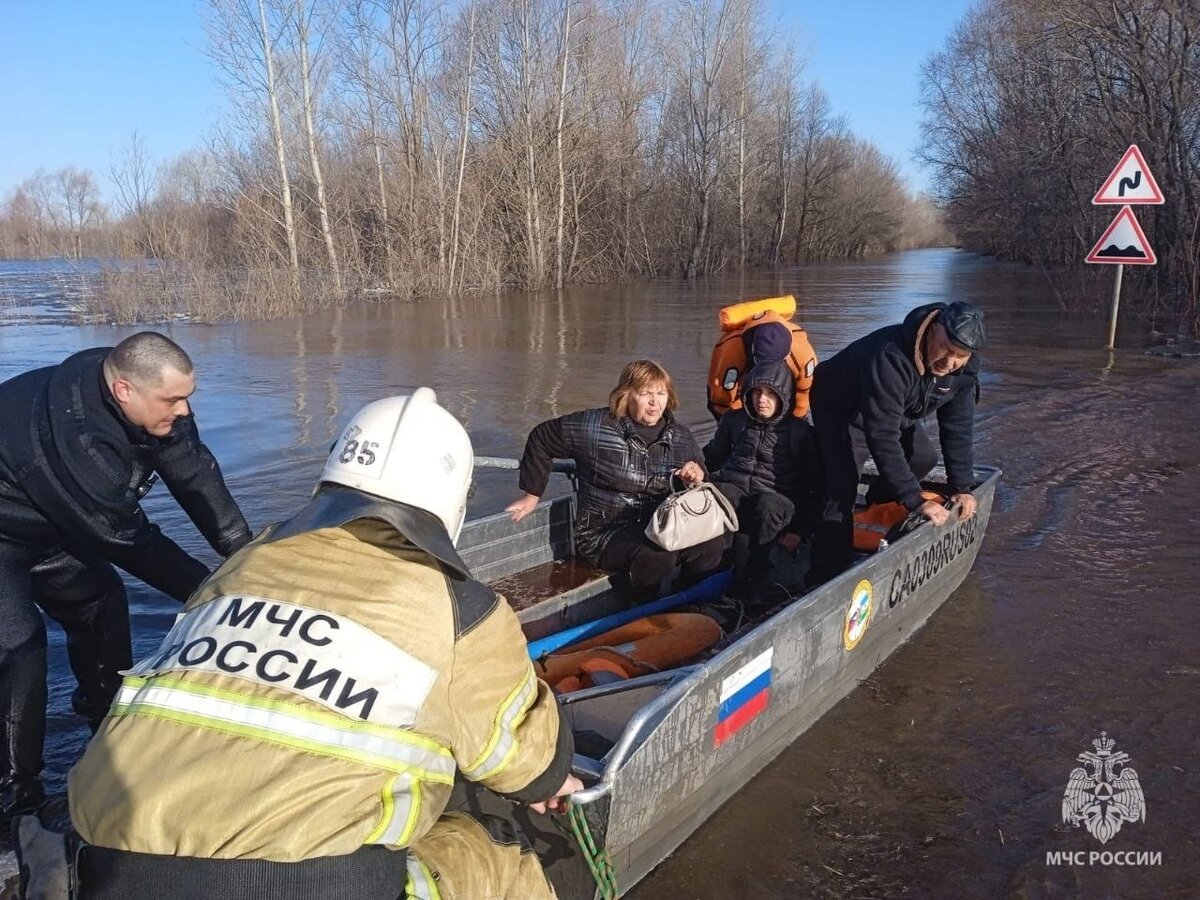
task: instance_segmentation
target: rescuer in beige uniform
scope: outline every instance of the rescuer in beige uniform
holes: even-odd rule
[[[504,600],[471,578],[453,546],[463,522],[473,463],[471,442],[460,424],[425,389],[379,401],[361,410],[335,445],[313,498],[294,518],[272,528],[227,561],[194,594],[158,651],[128,673],[109,715],[69,779],[72,824],[86,843],[77,865],[82,900],[139,897],[172,900],[203,898],[394,900],[399,897],[458,898],[553,897],[537,858],[493,821],[443,813],[456,772],[540,811],[583,785],[568,772],[574,744],[548,688],[535,677],[516,616]]]

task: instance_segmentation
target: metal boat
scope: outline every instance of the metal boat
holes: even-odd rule
[[[935,527],[927,521],[869,555],[862,555],[850,569],[812,591],[784,599],[770,614],[735,631],[705,658],[677,668],[561,695],[560,706],[576,736],[575,771],[588,787],[571,799],[595,846],[593,853],[580,850],[580,840],[555,817],[535,815],[465,783],[457,789],[455,802],[462,807],[507,816],[531,839],[561,899],[608,897],[624,894],[685,840],[730,797],[894,652],[949,598],[971,570],[987,527],[1000,470],[979,466],[976,516]],[[628,608],[610,576],[578,564],[572,556],[573,494],[543,502],[519,524],[503,513],[467,523],[459,547],[474,575],[510,599],[532,644],[573,628],[575,633]],[[688,594],[693,603],[716,598],[727,581],[718,575]],[[926,480],[927,487],[944,489],[945,473],[939,468]],[[591,868],[598,860],[611,868],[598,880]],[[875,476],[866,472],[860,494]]]

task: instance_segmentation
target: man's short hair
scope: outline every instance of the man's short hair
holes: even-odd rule
[[[120,376],[141,385],[161,385],[163,371],[167,368],[172,368],[185,375],[193,373],[193,364],[189,356],[179,345],[160,333],[145,330],[127,337],[111,349],[105,361],[105,367],[111,376]]]

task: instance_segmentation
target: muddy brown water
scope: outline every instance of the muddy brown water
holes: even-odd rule
[[[978,421],[977,459],[1004,469],[993,517],[973,572],[924,629],[730,801],[631,893],[634,898],[949,897],[1200,897],[1197,814],[1200,810],[1200,643],[1192,607],[1200,601],[1196,505],[1200,497],[1200,361],[1146,356],[1143,328],[1123,322],[1115,355],[1103,350],[1104,317],[1060,312],[1037,272],[943,249],[688,284],[671,279],[636,285],[347,309],[282,322],[218,325],[178,324],[168,329],[197,359],[200,388],[194,400],[199,424],[254,528],[294,512],[310,491],[329,447],[350,414],[369,400],[427,383],[468,426],[480,455],[519,456],[528,428],[547,417],[603,403],[624,361],[649,355],[665,363],[681,388],[683,421],[707,429],[703,384],[719,305],[748,297],[795,292],[817,353],[824,356],[923,302],[968,299],[986,308],[990,335]],[[1103,730],[1128,754],[1145,796],[1145,820],[1126,824],[1106,843],[1062,822],[1063,796],[1072,768]],[[10,284],[7,312],[0,305],[0,379],[119,338],[128,330],[67,324],[54,312],[52,284],[32,299],[12,300],[19,264],[0,264],[0,294]],[[47,782],[58,793],[85,740],[84,729],[71,715],[61,633],[53,628]],[[131,583],[135,655],[151,650],[176,612],[173,602]],[[210,562],[212,555],[160,486],[148,497],[148,511],[166,532]],[[497,511],[517,493],[514,472],[481,471],[471,503],[471,515]]]

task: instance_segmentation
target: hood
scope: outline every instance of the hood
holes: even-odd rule
[[[742,336],[747,360],[751,366],[786,360],[792,349],[792,331],[784,324],[774,320],[746,326]]]
[[[773,424],[789,414],[794,404],[795,384],[793,375],[785,362],[772,362],[755,366],[746,374],[742,387],[743,406],[752,420],[765,424]],[[780,401],[779,408],[774,416],[769,419],[763,419],[755,412],[749,399],[749,395],[752,389],[759,385],[768,387]]]
[[[901,326],[901,343],[914,363],[919,376],[926,376],[926,365],[920,348],[926,332],[946,305],[942,303],[933,303],[916,308],[907,314]]]
[[[112,347],[97,347],[75,353],[53,369],[48,388],[52,408],[58,411],[65,411],[68,416],[83,417],[86,410],[96,408],[96,399],[109,412],[125,433],[132,445],[148,445],[155,439],[142,428],[131,423],[125,418],[104,377],[103,363]]]
[[[469,570],[459,555],[442,521],[432,513],[399,502],[384,500],[348,487],[324,482],[309,502],[297,514],[274,529],[263,542],[272,542],[322,528],[340,527],[358,519],[371,518],[388,523],[410,542],[452,569],[459,577],[470,578]]]

